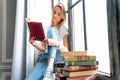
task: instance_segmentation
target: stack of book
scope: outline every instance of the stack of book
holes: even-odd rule
[[[64,62],[56,63],[57,71],[55,74],[56,79],[54,80],[96,80],[97,74],[96,75],[96,71],[98,68],[98,61],[96,60],[96,56],[94,55],[89,55],[88,56],[87,51],[77,51],[79,52],[75,51],[77,52],[61,52],[61,56],[63,56],[65,60]]]

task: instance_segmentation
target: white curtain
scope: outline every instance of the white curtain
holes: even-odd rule
[[[32,21],[35,21],[42,22],[44,28],[49,26],[50,25],[51,17],[51,8],[52,10],[51,0],[28,0],[27,5],[27,18],[31,18]],[[35,48],[28,42],[29,38],[29,31],[27,31],[27,49],[26,53],[27,51],[26,56],[26,75],[28,75],[32,68],[33,68],[38,56],[40,53],[37,49],[33,49]]]
[[[15,28],[14,41],[13,56],[12,71],[11,80],[24,80],[25,76],[25,72],[26,74],[25,70],[26,66],[25,67],[26,61],[25,61],[26,59],[26,45],[25,47],[26,43],[26,30],[25,30],[26,28],[24,23],[25,21],[24,17],[25,19],[25,8],[26,4],[25,6],[26,0],[17,0],[16,7],[16,17]]]

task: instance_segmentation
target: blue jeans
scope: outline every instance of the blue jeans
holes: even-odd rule
[[[63,62],[64,60],[64,58],[60,56],[60,51],[57,47],[53,46],[48,46],[48,53],[41,54],[38,59],[38,62],[37,62],[32,70],[26,78],[25,80],[42,80],[43,77],[47,67],[48,63],[48,58],[51,57],[55,57],[55,62],[53,63],[59,62]],[[55,29],[54,28],[50,28],[48,31],[47,36],[48,38],[58,40],[57,35],[56,37]],[[54,71],[56,71],[56,67],[54,65]]]

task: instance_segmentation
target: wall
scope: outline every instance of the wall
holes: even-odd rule
[[[0,0],[0,80],[10,80],[11,75],[12,61],[13,47],[14,35],[15,19],[16,2],[16,0]]]

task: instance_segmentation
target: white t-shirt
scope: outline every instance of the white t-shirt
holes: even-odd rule
[[[65,26],[61,26],[59,30],[55,27],[49,27],[51,28],[55,28],[55,31],[57,32],[55,32],[58,38],[58,40],[62,45],[63,43],[63,39],[66,34],[68,34],[68,30]],[[45,34],[47,32],[49,28],[48,28],[46,32],[45,30]]]
[[[68,34],[68,29],[64,26],[60,27],[60,30],[57,29],[57,36],[59,41],[63,44],[63,39],[66,34]]]

